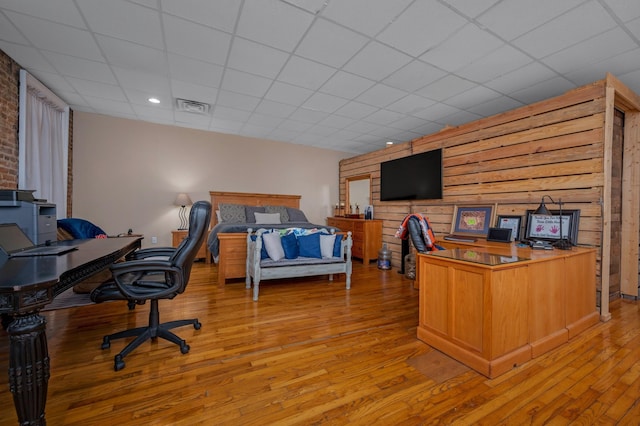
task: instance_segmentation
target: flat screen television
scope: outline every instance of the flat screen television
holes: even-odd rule
[[[434,150],[380,163],[381,164],[380,201],[408,200],[441,199],[443,190],[442,185],[442,149]]]

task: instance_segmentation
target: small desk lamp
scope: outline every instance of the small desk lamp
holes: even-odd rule
[[[560,233],[560,239],[553,244],[553,246],[559,249],[564,250],[571,250],[572,244],[568,239],[564,238],[563,231],[562,204],[561,198],[558,198],[558,202],[554,201],[550,196],[544,195],[541,200],[540,206],[535,210],[533,214],[547,216],[553,216],[552,214],[545,205],[544,198],[546,197],[553,203],[559,205],[560,225],[559,229]]]
[[[180,226],[177,230],[185,230],[189,228],[187,228],[186,207],[188,205],[193,205],[192,201],[189,196],[185,193],[179,193],[174,203],[174,205],[180,206],[179,214],[180,222]]]

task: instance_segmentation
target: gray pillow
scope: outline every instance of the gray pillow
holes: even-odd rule
[[[265,209],[266,213],[280,213],[281,224],[282,223],[290,222],[289,221],[289,216],[287,211],[287,207],[283,206],[265,206]]]
[[[308,222],[308,220],[304,213],[299,209],[295,208],[287,207],[287,210],[290,222]]]
[[[265,213],[265,208],[262,206],[245,206],[245,210],[246,220],[247,223],[256,223],[255,212],[261,213]]]
[[[244,205],[234,204],[220,203],[219,206],[220,212],[220,216],[223,223],[246,223],[245,207]]]

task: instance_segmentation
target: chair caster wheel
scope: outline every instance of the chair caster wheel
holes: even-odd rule
[[[106,337],[104,337],[103,342],[100,348],[104,350],[110,348],[110,340]]]
[[[124,368],[125,367],[125,363],[120,355],[118,355],[115,357],[114,364],[114,371],[118,371]]]
[[[193,325],[195,330],[199,330],[201,327],[201,323],[199,321],[195,321]]]
[[[180,344],[180,350],[182,354],[185,354],[189,352],[190,350],[190,346],[186,344],[182,344],[181,346]]]

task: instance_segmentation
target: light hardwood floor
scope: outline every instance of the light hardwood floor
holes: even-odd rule
[[[329,424],[335,425],[520,424],[640,424],[640,309],[637,302],[616,301],[611,304],[612,320],[592,327],[569,343],[492,380],[468,369],[439,384],[411,366],[411,360],[434,350],[416,339],[418,293],[397,270],[384,271],[355,262],[351,290],[346,292],[342,276],[331,284],[323,278],[262,282],[259,302],[253,302],[243,282],[228,283],[224,288],[216,287],[216,265],[196,264],[186,293],[170,301],[160,301],[161,321],[198,316],[203,325],[199,332],[188,326],[176,330],[191,345],[191,353],[182,355],[177,346],[161,341],[144,344],[127,357],[125,370],[113,372],[113,356],[125,343],[115,340],[109,350],[100,350],[102,334],[143,324],[147,321],[148,304],[129,312],[124,303],[116,302],[47,312],[51,373],[46,414],[49,425],[306,425]],[[17,424],[6,373],[8,366],[8,337],[0,330],[0,425]]]

